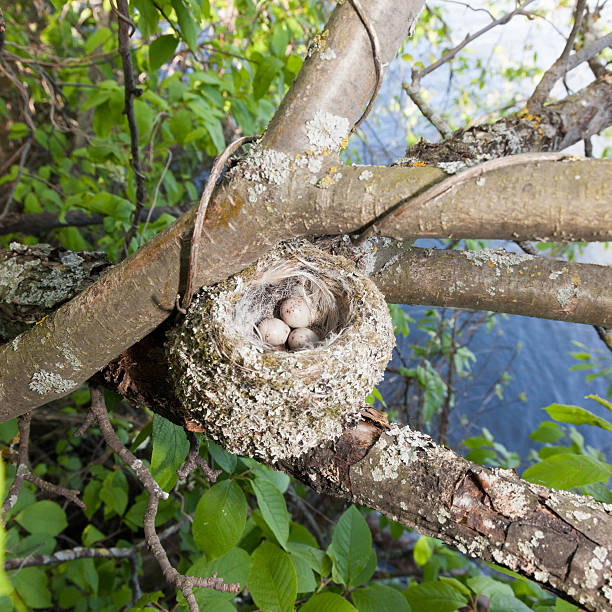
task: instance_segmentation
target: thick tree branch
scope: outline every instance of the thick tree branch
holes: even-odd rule
[[[394,303],[442,306],[501,312],[591,324],[612,327],[612,267],[592,264],[581,264],[497,250],[473,251],[456,251],[410,248],[400,243],[390,244],[387,239],[372,239],[364,245],[365,261],[373,268],[371,278],[384,293],[387,301]]]
[[[356,428],[347,431],[335,444],[327,444],[292,462],[283,463],[282,468],[321,492],[374,508],[391,518],[416,529],[421,533],[438,538],[468,555],[497,563],[533,580],[553,592],[590,610],[606,610],[611,604],[609,581],[612,553],[610,534],[611,510],[589,498],[562,491],[554,491],[519,480],[513,471],[485,468],[467,461],[446,448],[437,445],[428,437],[407,427],[391,426],[386,432],[370,408],[362,421]]]
[[[157,327],[173,311],[175,295],[179,292],[179,273],[181,258],[187,256],[181,247],[182,236],[189,236],[195,213],[192,209],[126,261],[108,271],[101,279],[19,338],[17,351],[11,344],[0,347],[0,418],[5,419],[67,394],[112,359]],[[424,188],[440,181],[446,174],[435,168],[344,167],[321,186],[312,185],[308,168],[294,169],[291,181],[266,186],[253,198],[253,182],[242,178],[238,167],[231,183],[217,189],[208,210],[200,247],[201,268],[194,286],[212,284],[243,268],[280,240],[299,235],[317,235],[353,232],[387,210],[402,204]],[[389,223],[388,234],[395,237],[473,237],[506,239],[607,240],[612,233],[612,210],[607,182],[612,162],[607,160],[572,160],[534,163],[501,168],[463,184],[417,210],[408,206]],[[322,169],[323,179],[331,174]]]

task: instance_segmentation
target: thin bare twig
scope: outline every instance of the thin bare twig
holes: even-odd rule
[[[169,150],[166,162],[158,182],[155,189],[154,196],[152,203],[148,211],[144,225],[140,233],[139,238],[139,246],[142,245],[143,237],[146,231],[152,215],[155,208],[159,192],[160,187],[166,174],[170,164],[172,160],[172,152],[173,151]]]
[[[188,276],[186,289],[180,305],[177,298],[177,307],[181,313],[185,313],[191,301],[194,291],[194,280],[197,278],[199,246],[202,229],[208,205],[217,181],[221,174],[223,169],[229,158],[234,152],[244,144],[255,140],[258,136],[246,136],[238,139],[229,144],[225,150],[215,159],[206,185],[199,203],[191,239]]]
[[[423,77],[435,70],[445,63],[451,60],[467,45],[471,42],[497,26],[507,24],[515,15],[525,15],[525,8],[535,0],[526,0],[514,10],[499,18],[492,21],[474,34],[469,34],[464,38],[462,42],[457,45],[446,53],[438,60],[432,64],[418,71],[413,71],[412,79],[414,84],[418,83]]]
[[[420,88],[418,84],[403,83],[402,86],[404,90],[421,112],[439,132],[443,138],[451,138],[453,134],[453,131],[450,126],[442,116],[427,102],[423,98],[420,92]]]
[[[194,432],[186,430],[186,434],[190,445],[189,453],[183,465],[177,472],[179,480],[185,480],[193,470],[195,470],[199,466],[209,481],[214,483],[223,470],[213,470],[199,454],[199,439]]]
[[[95,387],[91,387],[91,411],[95,414],[98,424],[106,442],[113,450],[130,468],[134,470],[141,484],[149,496],[147,507],[144,517],[144,525],[145,541],[149,549],[155,557],[167,581],[182,592],[191,612],[198,612],[198,607],[192,588],[209,588],[223,592],[236,593],[240,592],[240,584],[226,584],[222,579],[215,576],[204,578],[182,575],[171,564],[155,527],[155,519],[160,499],[168,499],[168,494],[160,488],[148,469],[144,465],[119,439],[112,426],[106,409],[102,392]]]
[[[136,186],[136,203],[131,222],[131,226],[124,239],[124,249],[127,254],[131,238],[136,235],[138,223],[141,211],[144,207],[146,195],[146,183],[140,160],[139,138],[134,109],[134,97],[140,97],[144,91],[136,86],[131,56],[130,37],[135,30],[135,26],[129,17],[128,0],[116,0],[118,6],[114,7],[111,1],[111,6],[118,19],[118,49],[122,61],[124,80],[124,113],[127,117],[130,134],[131,150],[131,165],[135,176]]]
[[[69,489],[44,480],[35,474],[28,471],[28,472],[23,475],[24,479],[38,487],[42,491],[50,495],[64,497],[82,509],[85,510],[87,506],[78,496],[80,492],[74,489]]]
[[[529,100],[527,104],[528,108],[536,110],[542,107],[556,82],[567,72],[571,69],[568,60],[583,19],[586,0],[577,0],[576,6],[574,12],[574,23],[571,31],[567,39],[566,44],[560,56],[548,70],[544,74]]]
[[[379,93],[382,82],[382,61],[380,51],[380,44],[377,34],[360,4],[359,0],[350,0],[351,5],[358,15],[364,26],[370,39],[373,54],[376,76],[375,86],[373,92],[367,105],[361,116],[353,127],[353,132],[362,124],[370,112]]]
[[[18,462],[16,474],[7,494],[2,507],[2,522],[5,523],[7,514],[17,501],[21,490],[25,474],[29,472],[29,460],[28,456],[29,450],[30,425],[32,416],[32,411],[23,414],[18,420],[19,436],[19,443]]]

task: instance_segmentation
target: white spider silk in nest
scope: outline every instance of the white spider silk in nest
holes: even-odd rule
[[[268,461],[298,456],[324,441],[337,438],[347,425],[356,421],[365,397],[382,377],[394,344],[393,328],[384,297],[372,282],[357,271],[353,263],[342,257],[329,255],[306,241],[300,240],[281,244],[240,273],[212,287],[205,288],[196,296],[182,325],[170,333],[168,347],[172,378],[186,418],[201,424],[209,435],[233,453],[245,454]],[[311,327],[322,340],[315,347],[292,351],[278,350],[261,340],[256,325],[265,318],[278,317],[280,304],[286,297],[304,297],[314,316]]]

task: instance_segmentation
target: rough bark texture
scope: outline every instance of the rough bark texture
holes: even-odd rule
[[[397,163],[401,165],[408,165],[417,161],[423,161],[429,164],[445,163],[461,161],[470,166],[491,159],[532,151],[559,151],[608,127],[612,122],[612,74],[606,73],[582,90],[559,101],[546,105],[536,114],[529,112],[525,109],[491,123],[483,123],[467,129],[457,130],[450,138],[438,143],[420,142],[406,150],[406,157]]]
[[[30,246],[13,243],[10,250],[0,251],[0,342],[5,342],[21,333],[48,315],[60,305],[76,295],[95,282],[109,265],[107,258],[104,253],[87,252],[77,253],[42,244]]]
[[[520,480],[513,471],[486,468],[465,460],[448,449],[435,444],[428,436],[396,425],[384,432],[384,419],[369,408],[365,418],[355,429],[349,430],[334,444],[327,444],[292,462],[284,462],[281,467],[319,491],[376,509],[394,520],[415,528],[421,533],[438,538],[468,555],[491,561],[532,579],[553,592],[590,610],[607,610],[612,603],[612,587],[610,569],[612,565],[612,507],[568,492],[551,490]]]

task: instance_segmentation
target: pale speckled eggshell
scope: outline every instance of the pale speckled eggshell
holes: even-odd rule
[[[280,316],[283,321],[292,328],[306,328],[311,322],[312,314],[305,300],[300,297],[290,297],[283,301],[280,306]]]
[[[313,331],[308,328],[297,328],[290,333],[287,342],[290,349],[298,349],[312,347],[317,344],[320,340],[319,336]]]
[[[286,342],[291,330],[287,324],[281,320],[276,318],[268,318],[261,321],[258,325],[259,332],[263,341],[274,346],[282,345]]]

